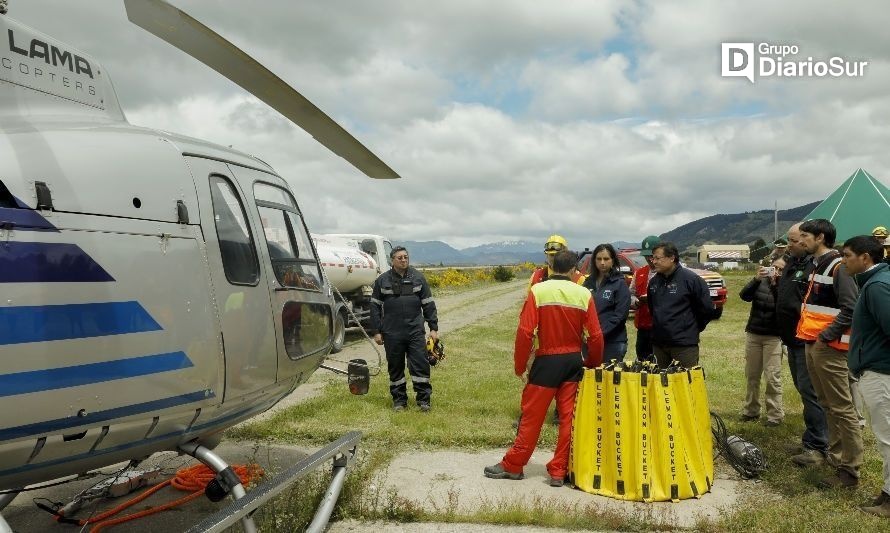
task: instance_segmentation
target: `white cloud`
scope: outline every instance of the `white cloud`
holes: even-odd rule
[[[886,89],[890,80],[890,15],[881,3],[789,2],[712,3],[703,0],[680,2],[409,2],[264,2],[248,6],[190,0],[176,3],[231,39],[335,118],[405,178],[391,182],[369,180],[256,99],[126,21],[121,5],[85,1],[69,5],[32,0],[13,2],[10,13],[95,55],[111,73],[131,122],[203,138],[260,156],[288,179],[314,232],[373,232],[411,240],[443,240],[459,247],[510,239],[542,239],[557,230],[579,247],[620,239],[634,241],[707,215],[802,205],[825,196],[859,166],[890,184],[890,101]],[[793,41],[814,54],[836,54],[870,60],[866,78],[853,80],[763,80],[756,83],[719,77],[721,40]]]
[[[625,116],[635,113],[644,107],[638,87],[628,77],[629,61],[623,54],[615,54],[578,64],[565,60],[548,61],[534,60],[528,64],[521,75],[521,81],[533,94],[530,108],[532,115],[555,120],[575,120],[588,117],[597,118],[603,116]]]

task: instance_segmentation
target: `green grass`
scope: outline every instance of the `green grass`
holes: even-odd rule
[[[327,384],[323,394],[277,414],[269,420],[251,425],[233,432],[233,437],[256,439],[271,438],[284,441],[323,444],[354,428],[365,433],[364,441],[388,448],[395,446],[455,447],[472,448],[505,446],[512,442],[511,424],[519,412],[518,397],[522,384],[512,373],[512,342],[503,342],[514,335],[517,311],[511,310],[480,325],[464,329],[444,337],[447,344],[447,361],[432,370],[434,410],[424,415],[412,406],[408,413],[393,413],[385,369],[378,375],[373,377],[369,394],[364,396],[350,396],[344,381]],[[555,430],[549,428],[544,434],[544,445],[555,443]]]
[[[530,524],[577,529],[660,530],[665,526],[635,517],[606,513],[593,507],[583,508],[541,501],[538,506],[499,504],[488,506],[470,516],[456,514],[446,503],[436,512],[425,511],[391,493],[382,495],[367,487],[371,472],[379,471],[396,454],[405,450],[447,448],[472,449],[509,447],[514,435],[511,424],[518,414],[521,383],[512,373],[512,348],[518,311],[517,307],[445,336],[449,356],[444,365],[433,369],[433,412],[424,415],[412,407],[407,413],[392,413],[386,373],[373,377],[370,394],[351,397],[344,382],[330,383],[321,395],[277,414],[274,418],[231,431],[231,437],[316,445],[324,444],[355,428],[364,432],[359,475],[351,474],[338,508],[338,517],[406,521],[429,520],[447,522],[465,521],[501,524]],[[723,417],[729,432],[751,441],[764,451],[770,466],[759,485],[718,522],[702,522],[696,530],[721,531],[890,531],[889,522],[863,514],[857,509],[880,491],[882,465],[871,429],[864,429],[866,450],[860,487],[854,490],[823,491],[814,486],[819,477],[830,473],[828,469],[801,470],[789,463],[789,447],[799,443],[803,426],[800,401],[784,360],[783,377],[785,424],[775,429],[756,424],[737,422],[745,392],[744,365],[744,330],[749,308],[737,295],[751,274],[727,273],[729,299],[722,318],[710,324],[702,337],[701,364],[705,368],[711,409]],[[290,496],[277,506],[274,516],[293,515],[288,508],[316,503],[323,487],[313,490],[304,486],[302,495]],[[556,438],[555,428],[546,423],[539,446],[553,446]],[[301,516],[288,522],[292,530],[305,525]],[[634,345],[635,331],[629,320],[630,347]],[[728,467],[718,465],[718,470],[727,471]]]

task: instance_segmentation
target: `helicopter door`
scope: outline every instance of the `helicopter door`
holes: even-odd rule
[[[200,210],[202,228],[205,236],[208,263],[210,267],[221,331],[221,342],[225,359],[225,401],[236,399],[276,383],[277,357],[275,331],[270,315],[271,300],[264,275],[259,263],[256,245],[256,229],[247,213],[243,194],[225,163],[197,158],[186,158],[196,177],[195,182],[201,199],[210,198],[209,205],[203,203]]]
[[[271,284],[275,323],[279,330],[279,381],[293,377],[308,377],[330,350],[332,335],[332,301],[329,291],[325,291],[321,270],[300,212],[290,192],[278,185],[257,181],[254,185],[254,193],[268,254],[268,266],[272,268],[269,278]],[[258,171],[236,168],[237,174],[242,177],[248,172],[260,175]],[[274,177],[266,175],[259,178],[270,179]]]

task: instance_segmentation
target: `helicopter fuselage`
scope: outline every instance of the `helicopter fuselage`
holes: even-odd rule
[[[195,439],[211,441],[220,431],[265,410],[307,380],[330,351],[333,301],[295,197],[285,181],[258,158],[204,141],[131,125],[124,119],[107,74],[95,60],[1,15],[0,32],[8,36],[0,67],[0,333],[0,393],[5,407],[0,414],[0,489],[10,489],[148,455]]]

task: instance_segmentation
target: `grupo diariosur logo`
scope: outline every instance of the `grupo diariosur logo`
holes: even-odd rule
[[[721,76],[726,77],[745,77],[753,84],[756,78],[778,77],[799,78],[820,78],[863,77],[869,61],[853,60],[838,56],[822,59],[801,55],[799,46],[792,44],[773,44],[764,42],[760,43],[746,42],[748,43],[722,43],[721,64]]]

